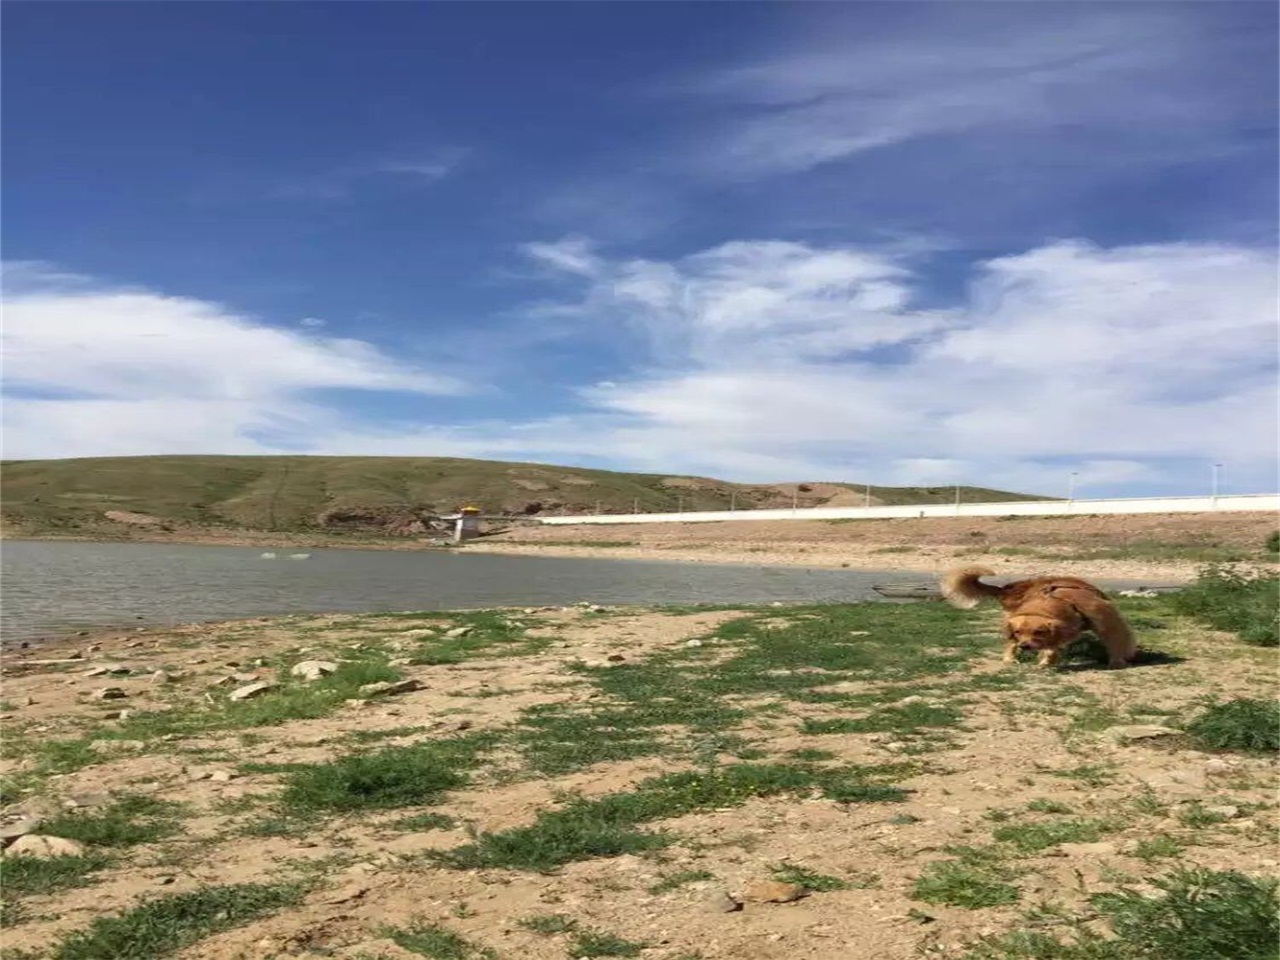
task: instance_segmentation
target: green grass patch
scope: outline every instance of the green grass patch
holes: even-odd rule
[[[436,960],[497,960],[496,951],[474,945],[458,934],[440,925],[423,922],[416,922],[405,928],[388,928],[383,931],[384,935],[408,952]]]
[[[518,924],[532,932],[545,936],[568,935],[571,939],[568,949],[568,957],[573,958],[616,957],[638,957],[646,944],[627,941],[610,933],[596,929],[584,927],[575,919],[563,914],[534,915],[523,919]]]
[[[1031,812],[1054,814],[1070,814],[1072,809],[1068,806],[1059,802],[1043,798],[1037,798],[1027,803],[1026,809]]]
[[[1119,827],[1114,823],[1098,819],[1044,821],[1029,823],[1006,823],[996,828],[992,835],[995,841],[1007,844],[1021,854],[1032,854],[1063,843],[1095,842]]]
[[[158,841],[179,830],[178,817],[181,806],[176,803],[139,795],[120,798],[100,811],[85,811],[64,815],[45,821],[40,828],[42,833],[80,842],[91,847],[126,847]]]
[[[1197,618],[1217,629],[1237,634],[1242,642],[1256,646],[1273,647],[1280,645],[1280,572],[1256,573],[1243,568],[1226,565],[1211,565],[1200,572],[1195,582],[1169,597],[1174,609]]]
[[[632,791],[590,799],[573,799],[557,810],[541,812],[532,825],[478,836],[474,842],[435,856],[442,863],[460,869],[498,867],[545,872],[571,862],[645,851],[667,846],[675,839],[668,834],[640,829],[643,824],[703,811],[738,806],[754,797],[816,793],[841,802],[901,800],[905,792],[877,781],[876,769],[844,768],[825,769],[799,765],[771,764],[736,764],[709,771],[693,771],[671,774],[643,781]]]
[[[352,754],[330,762],[313,765],[289,774],[278,802],[281,811],[298,815],[321,813],[347,813],[355,811],[425,805],[439,802],[446,792],[468,784],[469,771],[479,763],[479,755],[495,741],[491,734],[477,734],[472,736],[385,748],[372,752]]]
[[[426,812],[397,820],[388,825],[393,829],[405,831],[416,831],[423,832],[435,830],[447,830],[454,829],[459,825],[454,818],[442,814]]]
[[[875,711],[863,718],[840,718],[828,720],[805,719],[802,723],[800,732],[808,734],[887,732],[905,736],[915,734],[923,730],[958,726],[963,718],[956,708],[947,704],[914,703],[903,706],[894,706]]]
[[[659,895],[675,890],[692,883],[714,880],[716,875],[711,872],[704,870],[684,870],[662,876],[647,889],[650,894]]]
[[[1012,904],[1020,898],[1018,888],[1012,883],[1013,873],[993,858],[971,857],[952,860],[935,861],[927,865],[913,885],[911,897],[929,903],[972,909],[981,909]]]
[[[842,878],[817,872],[801,866],[784,862],[773,866],[770,870],[772,878],[781,882],[799,885],[812,892],[827,892],[851,888],[851,884]]]
[[[1151,882],[1159,889],[1155,896],[1126,888],[1090,898],[1092,908],[1109,929],[1104,933],[1086,926],[1083,919],[1076,921],[1070,934],[1063,939],[1035,930],[1024,930],[986,940],[966,955],[965,960],[1276,960],[1280,938],[1276,880],[1268,878],[1255,878],[1233,871],[1215,871],[1194,868],[1179,870]]]
[[[0,861],[0,894],[7,901],[35,895],[45,895],[92,883],[94,873],[103,869],[112,862],[111,856],[101,851],[90,851],[80,856],[36,857],[7,857]]]
[[[1280,751],[1280,702],[1241,698],[1212,706],[1191,721],[1185,728],[1197,748],[1214,751],[1233,751],[1249,753],[1263,753]]]
[[[210,887],[191,892],[152,898],[121,914],[96,919],[86,930],[68,935],[51,953],[52,960],[155,960],[169,956],[209,936],[244,924],[298,901],[305,890],[297,885],[236,884]]]
[[[1183,852],[1183,845],[1177,838],[1164,834],[1138,840],[1131,854],[1136,858],[1148,862],[1176,857]]]

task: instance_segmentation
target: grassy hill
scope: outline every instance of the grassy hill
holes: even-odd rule
[[[566,513],[697,510],[776,507],[862,505],[867,491],[862,485],[833,483],[737,484],[707,478],[617,472],[540,464],[444,458],[268,456],[155,456],[3,462],[3,515],[6,529],[27,534],[93,532],[150,523],[173,527],[291,531],[355,531],[404,535],[421,532],[423,518],[474,502],[486,512],[533,516]],[[872,504],[951,503],[955,488],[870,487]],[[965,502],[1047,499],[981,488],[961,487]]]

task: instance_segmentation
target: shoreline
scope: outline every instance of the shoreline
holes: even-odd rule
[[[1157,561],[1035,556],[1013,556],[974,550],[959,551],[923,546],[912,550],[854,543],[757,546],[745,544],[686,545],[668,544],[613,546],[603,543],[514,542],[484,538],[458,545],[412,540],[334,540],[302,534],[278,534],[238,532],[225,536],[193,534],[158,534],[113,538],[85,535],[21,535],[0,537],[0,543],[13,542],[120,544],[157,544],[191,546],[363,550],[386,552],[437,552],[578,559],[607,559],[726,566],[748,566],[896,572],[900,571],[922,577],[937,576],[942,570],[962,564],[990,565],[999,574],[1030,576],[1052,571],[1123,580],[1165,580],[1184,583],[1193,579],[1204,561]],[[1263,566],[1267,561],[1242,561]]]

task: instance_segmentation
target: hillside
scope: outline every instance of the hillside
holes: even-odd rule
[[[474,502],[487,513],[526,516],[573,513],[728,509],[733,502],[740,509],[792,506],[860,505],[867,496],[863,485],[832,483],[737,484],[707,478],[618,472],[527,463],[445,458],[268,456],[157,456],[3,462],[3,519],[8,530],[27,534],[97,532],[134,525],[279,531],[342,531],[410,535],[423,532],[425,518]],[[950,503],[956,489],[870,487],[872,504]],[[965,502],[1047,499],[981,488],[961,487]]]

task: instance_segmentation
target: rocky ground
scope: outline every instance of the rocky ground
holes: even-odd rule
[[[467,545],[466,550],[568,556],[600,556],[704,562],[931,571],[961,562],[983,563],[1023,575],[1054,572],[1106,578],[1182,581],[1192,577],[1197,566],[1213,561],[1254,561],[1274,564],[1275,555],[1264,552],[1264,541],[1277,528],[1277,517],[1268,513],[1052,517],[949,518],[842,521],[740,521],[716,523],[543,526],[520,528]]]
[[[1091,896],[1130,888],[1143,895],[1188,866],[1263,878],[1276,873],[1274,755],[1212,752],[1185,727],[1214,703],[1273,696],[1273,655],[1175,615],[1161,598],[1123,602],[1147,652],[1141,666],[1108,672],[1081,658],[1057,673],[1000,664],[994,611],[959,612],[937,603],[660,611],[590,608],[292,618],[75,639],[6,657],[3,698],[5,956],[89,960],[176,957],[186,960],[319,956],[360,960],[643,956],[655,960],[898,960],[976,956],[974,943],[1021,929],[1072,943],[1105,923]]]

